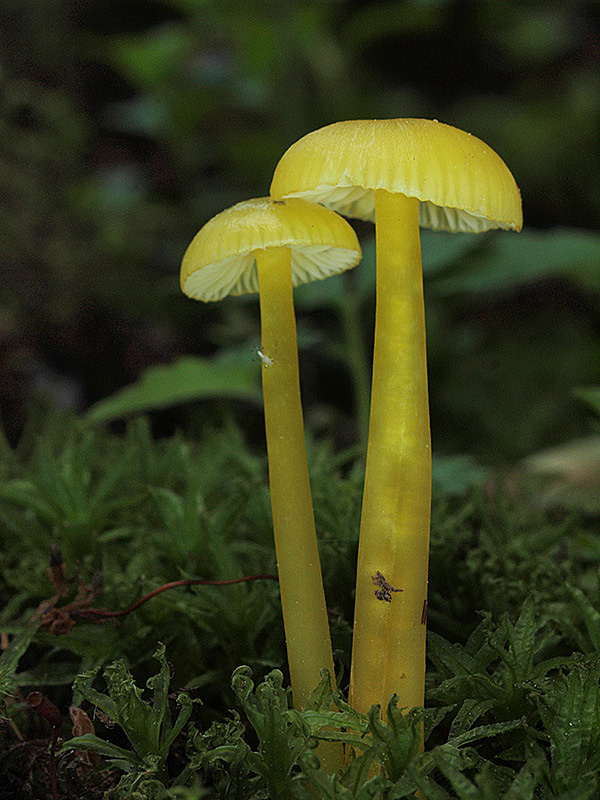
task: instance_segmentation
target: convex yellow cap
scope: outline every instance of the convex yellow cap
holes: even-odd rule
[[[328,209],[300,199],[276,201],[266,197],[242,202],[218,214],[206,223],[191,242],[183,258],[180,278],[182,291],[192,298],[205,301],[217,301],[229,294],[236,295],[259,292],[255,255],[255,251],[274,247],[289,247],[291,251],[293,286],[327,277],[355,266],[361,259],[361,250],[354,231],[344,219]]]
[[[374,221],[374,190],[381,189],[420,199],[419,220],[421,226],[437,230],[475,232],[498,228],[519,230],[522,226],[521,197],[513,176],[503,161],[491,148],[471,134],[434,120],[398,119],[346,121],[334,123],[304,136],[286,151],[276,168],[271,187],[271,197],[299,197],[320,203],[346,216]]]

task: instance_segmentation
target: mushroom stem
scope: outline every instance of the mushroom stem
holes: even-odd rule
[[[304,708],[310,693],[320,681],[322,668],[328,668],[333,681],[335,676],[309,480],[300,395],[296,329],[292,289],[291,250],[285,246],[255,251],[258,273],[261,316],[262,351],[273,363],[264,362],[262,369],[264,404],[272,514],[282,608],[293,697],[295,708]]]
[[[425,649],[425,615],[430,521],[431,459],[426,362],[424,307],[417,199],[376,189],[377,298],[370,424],[359,546],[350,693],[350,704],[364,713],[377,702],[385,709],[392,693],[397,694],[399,709],[424,705]],[[402,590],[384,597],[373,582],[378,572],[394,590]]]

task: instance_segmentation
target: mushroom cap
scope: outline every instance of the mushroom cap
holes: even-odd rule
[[[259,198],[241,202],[219,213],[204,225],[190,244],[183,258],[180,277],[182,291],[192,298],[205,301],[219,300],[229,294],[236,295],[259,292],[255,252],[274,247],[287,247],[291,248],[292,278],[294,286],[329,276],[353,267],[360,261],[361,251],[356,235],[351,227],[342,217],[323,207],[300,199],[277,201],[270,198]]]
[[[270,191],[273,198],[298,197],[320,203],[346,216],[374,221],[375,211],[374,190],[381,189],[420,199],[419,224],[434,230],[480,232],[495,228],[521,230],[522,214],[520,193],[512,175],[502,159],[488,146],[473,135],[435,120],[415,119],[385,119],[337,122],[308,134],[291,146],[284,154],[275,170]]]

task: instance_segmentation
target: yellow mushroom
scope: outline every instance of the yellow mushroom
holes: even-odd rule
[[[320,679],[320,670],[326,667],[334,678],[331,645],[317,543],[306,456],[299,383],[298,360],[292,286],[332,275],[356,265],[362,255],[353,230],[344,219],[322,207],[302,200],[275,202],[267,197],[242,202],[218,214],[204,225],[186,251],[181,268],[181,287],[186,296],[205,301],[218,300],[229,294],[259,292],[262,336],[261,352],[264,403],[273,525],[290,675],[295,707],[302,708]]]
[[[317,202],[348,216],[376,222],[377,278],[376,321],[369,434],[358,559],[350,695],[351,704],[365,712],[375,703],[385,704],[393,692],[398,695],[400,708],[424,705],[426,606],[430,513],[431,463],[424,315],[419,226],[448,231],[482,232],[494,228],[520,230],[522,223],[521,200],[514,178],[500,157],[482,141],[465,132],[436,121],[416,119],[341,121],[306,135],[288,149],[277,166],[271,186],[272,198],[297,197]]]

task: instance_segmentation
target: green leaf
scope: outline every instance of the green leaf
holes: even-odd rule
[[[470,729],[474,722],[492,708],[493,704],[493,700],[478,700],[471,698],[467,698],[464,702],[452,722],[449,734],[449,739],[453,740]]]
[[[337,306],[342,300],[345,292],[350,290],[343,274],[339,274],[322,279],[303,284],[294,289],[294,301],[296,309],[301,309],[305,311],[312,311],[324,308],[332,308]]]
[[[471,489],[481,486],[489,475],[489,471],[478,463],[471,455],[456,455],[454,456],[434,456],[432,460],[432,479],[436,488],[449,497],[463,495]]]
[[[485,249],[471,256],[451,270],[443,271],[435,281],[435,291],[442,295],[469,292],[492,292],[525,285],[534,281],[558,275],[568,276],[588,287],[596,290],[600,285],[600,235],[582,230],[559,229],[548,232],[541,232],[526,230],[517,235],[506,233],[493,234],[487,237]]]
[[[6,648],[0,654],[0,702],[3,702],[6,697],[11,694],[15,686],[16,681],[15,677],[19,662],[21,658],[25,653],[38,630],[39,624],[31,624],[15,635]]]
[[[95,689],[91,685],[99,671],[95,669],[91,671],[77,676],[74,681],[73,690],[75,694],[81,694],[88,702],[97,707],[112,721],[117,721],[118,717],[118,713],[117,706],[113,699]]]
[[[294,779],[294,783],[304,782],[307,775],[312,783],[300,797],[310,800],[316,796],[322,800],[370,800],[383,796],[383,792],[389,782],[380,777],[373,777],[356,790],[352,791],[345,786],[337,775],[330,775],[320,768],[318,760],[312,752],[308,752],[300,758],[302,774]]]
[[[159,739],[160,729],[156,722],[156,716],[150,705],[143,700],[141,688],[136,685],[133,677],[122,661],[116,661],[105,668],[103,672],[110,694],[117,708],[117,720],[141,759],[148,755],[159,755]]]
[[[180,712],[169,736],[163,741],[162,746],[163,751],[168,751],[177,738],[183,730],[192,713],[194,703],[186,692],[182,692],[177,697],[177,703],[181,708]]]
[[[466,257],[480,248],[486,239],[470,234],[457,233],[455,234],[437,231],[421,230],[421,245],[424,278],[429,279],[449,268],[454,264],[461,264]]]
[[[600,665],[597,661],[594,665],[575,665],[566,675],[547,682],[538,701],[541,716],[550,738],[551,749],[552,776],[556,788],[562,791],[569,791],[579,787],[582,777],[600,768]]]
[[[446,674],[457,677],[468,677],[482,673],[494,657],[494,650],[489,642],[487,634],[489,626],[489,620],[485,618],[471,634],[466,644],[451,643],[432,631],[428,632],[429,656]]]
[[[494,723],[477,727],[466,731],[448,742],[455,746],[460,747],[484,739],[500,735],[523,726],[522,720],[510,720],[512,721]]]
[[[159,747],[162,753],[162,739],[169,734],[171,726],[168,701],[170,678],[170,669],[165,654],[165,645],[160,642],[153,656],[160,664],[160,671],[152,677],[147,680],[147,687],[153,691],[152,708],[152,712],[154,719],[153,725],[156,731],[160,731],[161,735],[156,739],[159,743]]]
[[[575,393],[576,396],[583,401],[593,409],[596,413],[600,415],[600,387],[589,387],[578,389]]]
[[[320,670],[321,678],[318,684],[309,695],[305,708],[316,711],[326,710],[332,707],[333,699],[333,693],[331,676],[328,670],[324,668]]]
[[[537,502],[545,507],[552,508],[556,507],[581,510],[594,516],[600,511],[600,435],[593,434],[555,446],[529,456],[521,462],[527,473],[536,479]]]
[[[93,734],[85,734],[78,737],[74,737],[66,741],[59,750],[59,754],[72,750],[91,751],[111,759],[118,766],[122,769],[136,769],[141,764],[141,760],[133,751],[122,748],[112,743],[102,739]]]
[[[259,367],[248,358],[246,363],[228,361],[224,364],[218,361],[192,357],[184,357],[168,365],[151,367],[144,372],[139,380],[92,406],[84,416],[89,422],[98,423],[120,418],[133,414],[189,402],[220,397],[229,397],[261,404],[261,395],[259,387],[260,373]]]
[[[539,646],[536,648],[536,639],[540,626],[536,618],[536,610],[533,598],[529,597],[525,601],[518,618],[514,624],[506,619],[506,632],[508,640],[508,651],[503,653],[503,660],[511,672],[514,684],[521,683],[530,678],[534,659]]]
[[[58,510],[49,502],[46,501],[36,484],[30,481],[20,479],[16,479],[5,483],[0,488],[0,500],[32,510],[47,524],[55,524],[59,516]]]
[[[448,780],[460,799],[461,800],[481,800],[481,794],[479,789],[466,776],[459,768],[459,761],[456,755],[442,746],[433,750],[431,754],[432,759],[436,766]]]
[[[147,687],[153,691],[152,703],[146,702],[141,688],[136,685],[133,677],[122,661],[117,661],[107,666],[103,673],[108,689],[108,695],[98,692],[91,686],[95,673],[80,676],[75,682],[75,691],[80,691],[87,700],[100,708],[116,723],[120,726],[136,752],[115,748],[97,737],[80,737],[84,744],[89,741],[93,744],[88,748],[117,760],[121,769],[129,769],[128,764],[136,769],[149,768],[161,780],[167,780],[166,763],[169,749],[188,721],[192,710],[192,700],[184,693],[179,694],[178,703],[181,708],[176,723],[172,726],[168,701],[169,697],[170,668],[166,658],[164,645],[160,643],[153,656],[160,664],[160,671],[147,681]],[[65,748],[79,747],[80,739],[67,741]]]
[[[397,707],[398,698],[394,695],[389,701],[387,709],[387,722],[383,723],[379,717],[379,706],[373,706],[369,712],[369,728],[373,736],[374,741],[379,744],[380,758],[385,770],[386,775],[393,781],[398,781],[405,772],[408,764],[419,752],[421,743],[421,725],[422,713],[411,712],[404,714]]]
[[[308,728],[298,713],[288,708],[289,693],[283,687],[283,676],[280,670],[274,670],[267,675],[262,683],[255,688],[249,667],[240,667],[233,672],[232,687],[258,737],[259,743],[258,752],[248,752],[247,759],[253,770],[263,778],[272,800],[289,800],[291,796],[291,769],[308,747]]]
[[[111,54],[114,64],[139,87],[152,89],[166,79],[181,62],[188,49],[189,40],[182,27],[174,25],[163,25],[143,33],[119,38],[113,37],[111,43]]]
[[[535,790],[539,782],[539,776],[541,772],[541,761],[527,761],[520,770],[502,800],[533,800]]]
[[[572,600],[576,609],[578,618],[583,622],[591,643],[594,652],[600,652],[600,613],[592,604],[581,589],[570,584],[566,584],[565,588]]]

